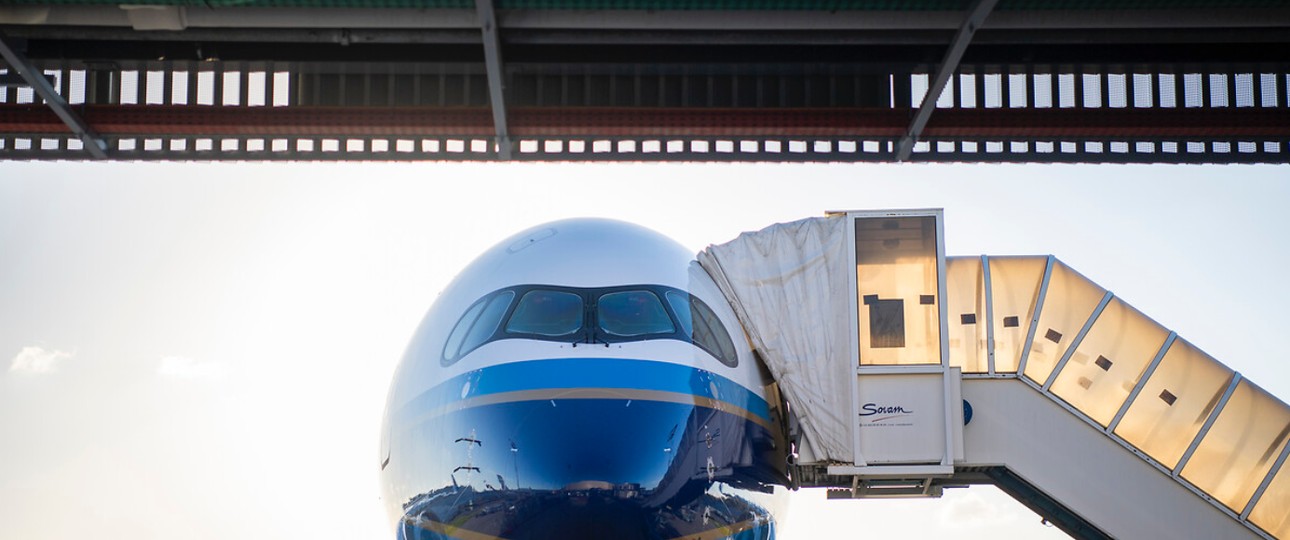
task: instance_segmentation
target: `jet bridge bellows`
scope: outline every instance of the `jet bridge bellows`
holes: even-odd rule
[[[803,486],[831,487],[830,497],[938,496],[943,488],[976,483],[994,483],[1077,538],[1290,538],[1290,407],[1054,257],[945,257],[940,211],[852,212],[772,226],[702,252],[698,260],[716,277],[781,388],[800,425],[795,480]]]

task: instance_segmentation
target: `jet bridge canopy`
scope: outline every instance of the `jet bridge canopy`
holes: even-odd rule
[[[840,214],[777,225],[710,247],[698,258],[714,274],[802,424],[797,478],[804,485],[850,488],[843,496],[939,495],[940,487],[990,480],[1024,501],[1078,538],[1123,537],[1290,538],[1290,407],[1054,257],[898,257],[880,261],[864,253],[866,230],[887,231],[875,246],[897,247],[890,239],[925,244],[929,236],[905,227],[880,222],[856,224],[874,214]],[[899,395],[941,393],[946,450],[938,456],[874,460],[872,440],[897,437],[903,428],[865,429],[861,395],[880,386]],[[902,387],[901,375],[939,380],[943,384]],[[919,349],[917,353],[877,350],[884,365],[875,371],[873,349]],[[917,283],[897,283],[902,272]]]

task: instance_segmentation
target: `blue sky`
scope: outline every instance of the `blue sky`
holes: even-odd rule
[[[4,163],[0,167],[0,390],[0,537],[71,538],[90,520],[109,538],[171,538],[178,529],[195,538],[377,538],[387,530],[376,497],[376,430],[391,371],[417,321],[454,273],[494,242],[533,224],[573,216],[614,217],[654,228],[696,251],[747,230],[840,209],[944,207],[949,255],[1051,254],[1281,398],[1290,397],[1290,357],[1280,339],[1289,325],[1290,286],[1283,277],[1290,264],[1290,168],[1283,166],[1109,166],[402,164],[280,164]],[[861,521],[868,533],[913,538],[1062,537],[1028,511],[992,490],[974,488],[936,501],[820,501],[818,493],[798,496],[787,531],[790,539],[845,535]]]

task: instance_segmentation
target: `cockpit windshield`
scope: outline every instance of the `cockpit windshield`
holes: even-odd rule
[[[607,333],[621,337],[644,336],[654,334],[667,334],[675,332],[675,326],[657,295],[647,290],[635,290],[602,294],[597,301],[597,316],[600,329]]]
[[[462,350],[472,350],[485,342],[495,333],[510,305],[515,295],[513,291],[501,291],[490,299],[480,316],[471,327],[461,346]]]
[[[684,332],[694,344],[705,350],[724,363],[733,367],[737,364],[737,357],[731,337],[711,308],[697,298],[687,293],[677,290],[670,290],[665,293],[668,302],[680,322]]]
[[[453,362],[488,341],[495,334],[515,295],[514,291],[502,290],[487,296],[474,303],[458,322],[449,336],[444,350],[442,359],[445,365]]]
[[[564,341],[573,344],[605,344],[656,339],[674,339],[693,343],[726,365],[737,366],[737,355],[730,336],[714,312],[699,299],[682,290],[656,285],[644,285],[598,288],[580,288],[534,285],[523,285],[495,291],[477,301],[467,309],[448,337],[442,355],[442,365],[450,365],[485,343],[505,339],[531,339],[547,341]]]
[[[506,325],[506,332],[514,334],[535,334],[552,337],[572,334],[583,326],[583,300],[580,295],[569,292],[539,289],[525,292]]]

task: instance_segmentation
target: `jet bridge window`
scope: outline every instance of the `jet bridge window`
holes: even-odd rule
[[[583,300],[580,295],[569,292],[537,289],[526,292],[521,298],[505,329],[508,334],[533,334],[552,337],[570,335],[583,327]]]
[[[937,223],[935,216],[914,216],[866,217],[854,219],[854,226],[860,365],[941,364],[940,308],[937,304],[940,253]]]
[[[646,289],[606,293],[598,298],[597,305],[597,321],[602,330],[612,335],[626,337],[673,333],[675,328],[658,296]]]

